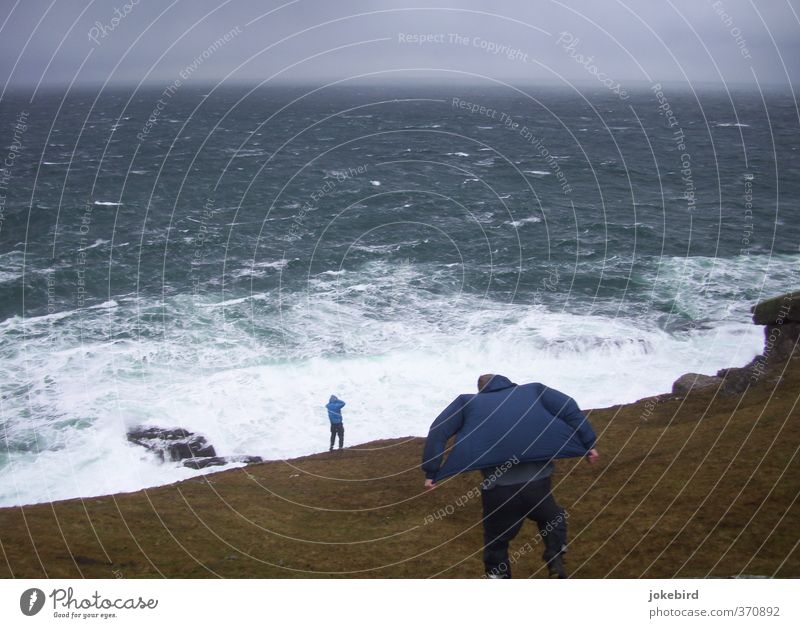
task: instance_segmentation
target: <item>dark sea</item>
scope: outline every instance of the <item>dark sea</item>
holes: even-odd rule
[[[624,99],[610,92],[553,87],[475,87],[446,83],[323,87],[143,87],[4,93],[0,101],[0,197],[0,506],[134,490],[204,473],[165,462],[126,440],[126,429],[138,424],[184,428],[205,434],[220,455],[251,454],[274,460],[319,451],[327,447],[328,430],[324,404],[332,392],[345,400],[346,444],[425,433],[430,423],[453,396],[473,390],[479,373],[500,372],[519,382],[542,381],[575,397],[583,408],[609,406],[668,391],[678,375],[743,365],[762,349],[762,330],[749,322],[752,303],[798,287],[800,261],[800,164],[797,102],[790,92],[643,86]]]

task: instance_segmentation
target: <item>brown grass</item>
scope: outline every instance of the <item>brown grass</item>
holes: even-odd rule
[[[396,577],[477,577],[482,574],[480,499],[461,500],[480,480],[478,473],[456,478],[424,493],[419,465],[422,438],[377,441],[367,445],[286,461],[273,461],[133,493],[12,508],[0,509],[0,577],[298,577],[321,576]],[[590,411],[603,459],[595,466],[573,460],[560,462],[554,481],[556,498],[568,510],[571,542],[567,565],[573,577],[696,577],[756,574],[784,577],[800,577],[800,503],[800,435],[797,406],[800,372],[794,359],[781,377],[757,385],[742,396],[721,397],[702,391],[682,400],[662,396],[651,413],[646,401]],[[545,577],[534,524],[526,523],[511,549],[523,552],[514,567],[517,576]],[[453,513],[430,522],[440,508]]]

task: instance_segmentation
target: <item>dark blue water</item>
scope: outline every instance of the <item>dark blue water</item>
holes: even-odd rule
[[[504,372],[519,380],[541,379],[570,391],[586,407],[621,402],[664,391],[678,374],[744,363],[760,348],[760,331],[748,323],[748,307],[760,298],[797,287],[800,234],[797,104],[790,93],[642,88],[623,101],[613,94],[566,89],[403,86],[321,88],[124,89],[8,95],[0,103],[3,139],[13,157],[6,162],[0,232],[0,367],[2,371],[2,504],[136,488],[194,473],[160,466],[124,442],[125,426],[140,422],[177,425],[205,432],[220,452],[280,457],[315,451],[324,416],[318,408],[332,391],[351,400],[350,433],[355,441],[423,432],[439,407],[485,371]],[[66,465],[70,479],[49,477],[48,470]]]

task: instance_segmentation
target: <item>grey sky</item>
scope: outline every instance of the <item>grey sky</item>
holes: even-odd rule
[[[573,82],[598,80],[592,73],[624,85],[639,81],[670,81],[754,83],[787,85],[800,80],[800,11],[795,0],[752,2],[745,0],[670,0],[658,1],[574,0],[556,1],[414,0],[265,0],[141,0],[125,9],[126,1],[2,0],[0,6],[0,84],[27,85],[79,82],[170,82],[194,63],[187,80],[198,83],[210,80],[263,80],[278,72],[277,80],[328,81],[365,74],[385,79],[435,75],[425,69],[439,69],[466,78],[473,75],[513,81],[563,80]],[[412,34],[432,36],[432,41],[420,43],[403,42]],[[228,42],[218,42],[228,32]]]

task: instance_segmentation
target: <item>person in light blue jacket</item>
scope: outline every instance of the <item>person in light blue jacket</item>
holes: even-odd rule
[[[327,410],[331,428],[330,445],[329,451],[333,451],[335,440],[338,434],[339,444],[339,450],[343,449],[343,441],[344,433],[343,420],[341,410],[346,404],[334,395],[331,395],[329,401],[325,406]]]

